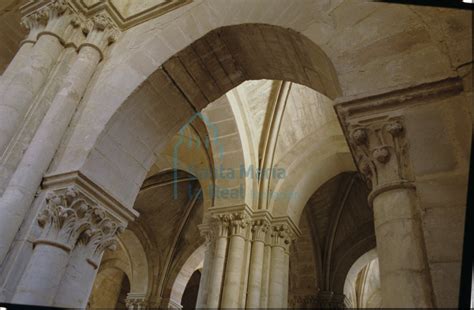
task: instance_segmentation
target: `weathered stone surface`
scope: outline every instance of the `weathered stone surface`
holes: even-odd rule
[[[96,273],[100,271],[91,304],[112,307],[180,307],[196,287],[188,281],[193,274],[202,274],[196,305],[201,308],[280,308],[289,305],[320,307],[406,306],[455,307],[457,297],[472,126],[472,24],[470,12],[347,0],[315,1],[120,0],[100,1],[41,0],[28,2],[20,11],[9,1],[0,5],[0,90],[0,148],[0,193],[0,258],[0,301],[84,308]],[[116,252],[101,250],[114,247],[108,226],[95,225],[102,211],[91,206],[91,200],[105,207],[107,214],[131,221],[139,210],[141,216],[119,240]],[[44,210],[45,188],[54,190],[72,180],[84,190],[87,201],[49,197],[48,203],[58,201]],[[281,178],[267,178],[259,170],[283,169]],[[358,168],[373,189],[370,195],[362,179],[348,177]],[[28,36],[18,27],[20,12],[29,32]],[[223,177],[221,168],[234,170],[234,177]],[[17,48],[20,33],[26,40]],[[14,11],[2,12],[6,4]]]

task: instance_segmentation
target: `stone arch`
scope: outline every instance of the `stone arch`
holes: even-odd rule
[[[100,269],[97,275],[93,290],[88,302],[88,307],[95,308],[108,308],[115,307],[120,305],[120,308],[125,308],[125,301],[126,295],[130,289],[130,277],[126,272],[119,267],[108,265]]]
[[[192,275],[196,270],[201,268],[204,260],[205,252],[205,245],[202,245],[194,251],[188,258],[183,265],[177,274],[172,282],[171,290],[170,295],[170,300],[180,303],[186,286]]]
[[[315,189],[305,204],[303,216],[299,221],[302,236],[295,241],[294,248],[290,255],[290,263],[293,263],[293,270],[311,270],[309,274],[305,273],[292,273],[291,288],[292,299],[298,306],[298,299],[303,295],[314,294],[320,301],[329,296],[335,304],[342,305],[344,284],[350,268],[358,258],[376,246],[373,217],[373,213],[367,202],[368,188],[359,174],[349,170],[332,177]],[[310,284],[306,285],[307,281],[314,281],[312,291]],[[318,306],[308,301],[313,306]]]
[[[354,291],[355,282],[360,271],[365,267],[378,258],[376,249],[373,248],[358,258],[352,265],[347,273],[346,278],[344,284],[344,294],[348,299],[351,294],[353,289]],[[351,306],[355,307],[358,305],[353,305]]]
[[[348,151],[344,136],[336,136],[328,137],[317,144],[312,144],[311,141],[305,140],[310,146],[306,150],[302,150],[297,157],[290,156],[280,163],[283,167],[288,161],[288,176],[282,179],[274,186],[273,190],[281,195],[273,198],[270,204],[270,209],[274,211],[275,216],[283,216],[288,215],[295,223],[299,222],[302,213],[305,206],[312,194],[326,182],[341,173],[347,171],[355,171],[355,169],[350,152]],[[298,148],[294,151],[298,154]]]
[[[353,243],[353,240],[349,240],[345,245],[349,248],[341,260],[336,266],[331,280],[331,286],[334,291],[339,292],[343,292],[344,288],[344,283],[347,275],[350,269],[356,260],[369,251],[375,247],[376,243],[374,235],[367,235],[363,239],[358,241],[357,243]]]
[[[146,294],[149,289],[150,280],[148,276],[149,274],[149,266],[146,253],[144,247],[142,243],[135,233],[129,229],[127,229],[120,235],[119,235],[118,239],[121,245],[125,250],[128,255],[129,260],[131,267],[131,275],[129,275],[130,285],[130,292],[135,293]]]
[[[176,91],[172,107],[158,101],[159,95],[154,94],[156,100],[149,104],[164,112],[157,119],[160,137],[147,137],[153,144],[148,145],[136,137],[133,128],[126,128],[121,141],[105,141],[104,135],[112,133],[111,125],[120,126],[117,119],[136,108],[132,101],[138,97],[137,93],[150,92],[151,80],[159,81],[157,90],[161,92],[177,90],[167,77],[159,74],[165,61],[174,55],[179,58],[178,52],[201,40],[208,32],[226,40],[226,29],[246,29],[250,35],[234,44],[247,50],[261,51],[262,47],[278,60],[274,64],[293,64],[296,59],[305,72],[302,77],[293,71],[278,68],[278,72],[267,77],[268,70],[258,74],[247,65],[238,64],[244,74],[234,76],[233,80],[270,77],[281,79],[291,79],[291,74],[312,84],[317,84],[317,77],[324,76],[324,69],[332,68],[331,59],[338,74],[338,78],[346,96],[361,96],[441,79],[453,75],[453,68],[442,42],[437,33],[439,28],[448,23],[447,19],[425,19],[426,13],[412,7],[383,7],[376,3],[309,1],[298,3],[276,0],[263,0],[242,5],[242,1],[230,0],[225,2],[195,1],[161,17],[150,20],[125,32],[109,53],[109,58],[99,69],[83,99],[73,123],[78,126],[70,129],[49,172],[53,174],[80,170],[126,205],[130,207],[146,169],[153,160],[153,153],[160,141],[166,141],[195,110],[186,103],[182,93]],[[254,32],[256,23],[268,24],[260,28],[279,28],[285,37],[297,37],[296,41],[279,40],[281,36],[274,33],[261,39],[255,44],[250,44],[251,39],[263,35],[262,29]],[[121,175],[127,174],[127,170],[133,170],[135,178],[128,183],[116,181],[109,185],[111,178],[121,179]],[[209,48],[208,61],[216,67],[224,67],[213,57],[222,50]],[[122,166],[118,157],[113,161],[108,156],[106,148],[114,148],[117,152],[116,156],[131,162]],[[382,31],[368,33],[367,28],[384,19]],[[469,44],[470,40],[459,40],[452,31],[445,36],[458,44]],[[250,53],[243,53],[225,59],[230,64]],[[101,166],[109,172],[103,178],[93,171]],[[470,14],[454,13],[470,25]],[[130,138],[137,140],[134,149],[124,146]],[[303,46],[304,53],[297,53],[292,48]],[[349,40],[363,34],[365,40]],[[321,66],[312,61],[320,56]],[[305,45],[320,46],[324,51],[317,47],[307,49]],[[460,57],[458,64],[465,62],[465,57]],[[197,96],[203,98],[204,94],[200,90]],[[436,66],[432,65],[432,59],[437,59]],[[251,52],[254,58],[260,53]],[[277,66],[270,64],[271,71]],[[339,90],[338,82],[333,88]],[[178,116],[174,112],[181,108]],[[213,94],[210,89],[205,95]]]
[[[139,86],[116,111],[112,111],[111,118],[102,120],[107,124],[87,153],[75,149],[73,161],[69,156],[74,147],[60,151],[61,157],[53,163],[51,171],[78,169],[91,179],[113,195],[126,206],[131,207],[142,183],[157,154],[178,130],[195,112],[199,111],[234,87],[246,80],[263,79],[289,80],[309,87],[333,99],[342,95],[334,68],[330,60],[318,46],[303,35],[293,30],[275,26],[259,24],[245,24],[218,28],[205,35],[166,61]],[[86,105],[81,115],[91,112]],[[73,140],[74,132],[69,138],[68,144]],[[264,60],[271,55],[271,61]]]

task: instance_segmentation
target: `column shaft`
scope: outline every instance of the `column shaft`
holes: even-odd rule
[[[241,274],[240,298],[240,304],[243,309],[246,306],[247,294],[248,283],[249,277],[250,259],[252,242],[250,238],[250,237],[245,240],[243,264]]]
[[[2,79],[0,86],[0,156],[4,152],[7,146],[10,141],[33,100],[45,83],[63,48],[57,37],[49,35],[42,35],[33,47],[29,61],[25,64],[9,78]]]
[[[14,75],[16,71],[23,67],[27,65],[31,57],[31,55],[34,45],[34,43],[30,41],[22,43],[20,47],[14,58],[12,60],[1,76],[0,83],[3,83],[11,79]],[[0,87],[1,89],[1,84]]]
[[[283,293],[282,295],[283,303],[282,307],[285,308],[289,307],[288,306],[288,300],[289,280],[289,252],[286,252],[285,250],[284,258],[285,258],[284,262],[284,266],[283,285]]]
[[[269,284],[270,278],[271,253],[271,246],[269,245],[265,245],[264,250],[264,257],[262,269],[262,283],[260,293],[260,307],[265,309],[268,305]]]
[[[430,282],[429,270],[426,259],[423,235],[417,203],[416,192],[414,188],[400,188],[381,193],[374,198],[373,203],[377,244],[377,250],[379,261],[383,303],[384,307],[392,307],[396,308],[413,307],[418,308],[433,307]]]
[[[89,299],[97,272],[97,267],[88,262],[86,253],[88,253],[85,246],[77,246],[72,254],[61,282],[54,301],[54,306],[58,307],[79,308],[86,308],[88,300]]]
[[[279,246],[273,246],[271,251],[270,272],[269,288],[268,305],[269,308],[283,308],[283,297],[285,285],[284,286],[285,264],[285,252],[283,247]]]
[[[196,308],[206,308],[207,306],[209,279],[210,270],[212,262],[211,249],[210,251],[211,245],[210,241],[206,246],[205,255],[202,272],[199,286],[199,290],[196,304]]]
[[[255,240],[252,245],[249,274],[249,281],[248,288],[247,301],[246,308],[260,308],[260,302],[262,282],[263,271],[264,251],[265,246],[263,241],[259,241]]]
[[[0,247],[0,263],[4,259],[12,241],[22,222],[27,210],[32,202],[37,189],[41,182],[43,175],[50,163],[72,118],[78,104],[101,58],[100,54],[97,49],[85,45],[81,50],[77,58],[64,82],[64,87],[58,92],[17,168],[11,179],[9,184],[0,201]],[[47,38],[50,36],[43,36],[40,38]]]
[[[209,281],[209,286],[207,304],[208,308],[218,308],[221,294],[221,290],[223,281],[224,269],[225,265],[227,242],[227,236],[222,236],[217,238],[215,242],[214,255]]]
[[[69,251],[58,247],[46,244],[38,244],[35,249],[29,263],[26,268],[11,303],[30,305],[51,305],[53,301],[54,295],[58,288],[61,279],[64,273],[69,257]]]
[[[225,275],[224,285],[223,289],[221,307],[224,308],[241,308],[240,302],[239,295],[241,285],[243,261],[244,261],[244,254],[245,240],[243,236],[237,234],[230,237],[229,247]]]

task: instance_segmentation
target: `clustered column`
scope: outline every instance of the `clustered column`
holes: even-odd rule
[[[350,136],[350,145],[354,151],[357,164],[360,170],[367,178],[372,188],[369,198],[369,203],[373,206],[377,249],[379,260],[383,303],[384,307],[433,307],[432,296],[432,290],[426,254],[419,208],[415,186],[411,176],[404,122],[402,116],[377,116],[369,119],[365,118],[360,122],[353,119],[349,124]]]
[[[63,83],[61,88],[55,96],[48,111],[42,121],[9,182],[7,187],[0,201],[0,252],[0,262],[2,262],[26,213],[34,198],[43,177],[54,155],[84,93],[90,80],[95,72],[97,66],[104,56],[104,51],[110,43],[114,42],[118,34],[118,31],[111,19],[104,13],[100,13],[80,23],[82,30],[86,35],[78,48],[78,54]]]
[[[289,218],[275,220],[267,213],[253,213],[248,207],[240,211],[230,210],[224,213],[220,210],[211,210],[212,219],[200,227],[202,233],[209,239],[201,280],[197,306],[208,308],[282,308],[287,306],[289,257],[289,248],[293,237],[299,233]]]
[[[226,308],[242,308],[240,296],[241,288],[243,283],[242,279],[244,271],[245,261],[245,247],[248,236],[249,220],[247,214],[243,213],[235,213],[230,216],[230,223],[229,246],[226,261],[226,266],[222,296],[221,307]]]
[[[108,215],[104,207],[98,205],[88,199],[75,185],[64,189],[49,192],[46,197],[45,206],[37,217],[37,221],[42,229],[41,235],[34,243],[34,251],[20,281],[12,301],[12,303],[49,306],[54,305],[66,307],[85,307],[102,253],[107,248],[113,248],[116,235],[123,230],[125,224],[120,222]]]
[[[55,0],[47,6],[24,19],[24,25],[30,28],[30,36],[22,47],[3,77],[0,86],[0,156],[4,152],[7,145],[11,139],[34,98],[38,93],[46,82],[49,74],[63,49],[62,41],[66,31],[71,22],[72,16],[65,0]]]

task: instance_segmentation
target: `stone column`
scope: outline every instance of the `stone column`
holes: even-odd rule
[[[245,205],[213,208],[209,210],[212,220],[200,226],[201,232],[207,233],[212,230],[209,254],[205,257],[204,269],[197,305],[200,308],[278,308],[287,307],[289,258],[289,246],[293,237],[300,234],[299,230],[288,217],[273,218],[269,212],[261,210],[255,212]],[[207,275],[208,280],[202,280]]]
[[[30,144],[11,179],[0,201],[0,262],[2,262],[17,232],[41,182],[43,175],[46,171],[54,155],[84,93],[97,65],[103,57],[103,51],[116,38],[117,32],[111,19],[101,13],[88,21],[87,26],[88,34],[86,39],[79,48],[79,53],[64,82],[63,87],[56,95],[47,113],[41,123]]]
[[[245,261],[245,247],[248,224],[248,216],[244,212],[240,213],[235,213],[231,215],[230,224],[230,233],[226,267],[221,306],[223,308],[242,308],[240,300],[240,293],[243,268]]]
[[[205,239],[205,256],[201,276],[198,295],[196,303],[196,308],[200,309],[201,308],[207,308],[208,291],[210,272],[211,272],[210,268],[211,268],[213,258],[212,253],[212,239],[213,241],[212,233],[208,225],[204,225],[199,226],[201,234]]]
[[[41,236],[34,243],[35,247],[31,258],[24,272],[12,301],[13,303],[22,304],[51,306],[69,260],[70,253],[81,235],[90,233],[93,226],[103,220],[103,210],[87,201],[77,188],[71,187],[63,191],[55,192],[49,192],[46,199],[46,205],[37,218],[38,224],[43,228]]]
[[[95,212],[99,216],[99,220],[91,225],[80,237],[77,245],[72,253],[67,267],[55,297],[54,306],[58,307],[77,308],[85,308],[92,290],[94,282],[103,253],[106,249],[115,250],[117,245],[116,236],[124,230],[125,224],[109,218],[105,216],[104,210],[99,209]]]
[[[33,100],[47,80],[50,72],[60,55],[63,49],[62,43],[65,32],[72,19],[71,11],[65,0],[55,0],[39,11],[34,13],[31,19],[41,23],[47,20],[46,27],[38,33],[37,41],[29,52],[27,47],[20,50],[18,61],[22,62],[23,53],[28,53],[28,60],[24,62],[21,67],[14,65],[4,78],[0,84],[0,156],[4,152],[9,142],[10,141]]]
[[[266,308],[268,305],[269,284],[270,278],[270,273],[271,251],[271,237],[269,232],[266,233],[265,240],[264,253],[262,271],[262,283],[260,291],[260,308]]]
[[[226,214],[214,216],[214,217],[210,224],[214,231],[215,240],[212,253],[213,253],[212,265],[210,269],[209,280],[207,304],[208,308],[218,308],[220,304],[221,291],[223,282],[224,272],[226,257],[228,239],[227,239],[229,228],[230,217]]]
[[[268,299],[268,308],[285,308],[288,306],[284,304],[288,292],[286,291],[288,287],[287,280],[289,264],[288,266],[287,261],[285,252],[288,252],[291,239],[290,238],[290,231],[287,225],[283,224],[277,224],[272,227],[271,238],[272,242],[270,266],[269,290]]]
[[[378,115],[373,117],[365,117],[363,121],[351,120],[349,127],[349,140],[358,167],[370,183],[372,190],[369,196],[369,203],[373,206],[378,255],[379,259],[383,306],[396,308],[413,307],[433,307],[432,288],[422,229],[416,190],[410,170],[410,165],[408,157],[408,147],[403,117],[397,116]]]
[[[252,244],[250,262],[248,290],[246,308],[260,308],[261,290],[262,284],[264,257],[265,239],[270,224],[265,220],[255,220],[252,226]]]
[[[282,298],[283,308],[287,308],[288,307],[288,303],[289,283],[289,247],[287,247],[284,254],[284,263],[285,269],[284,267],[283,284],[283,293],[284,291]]]

